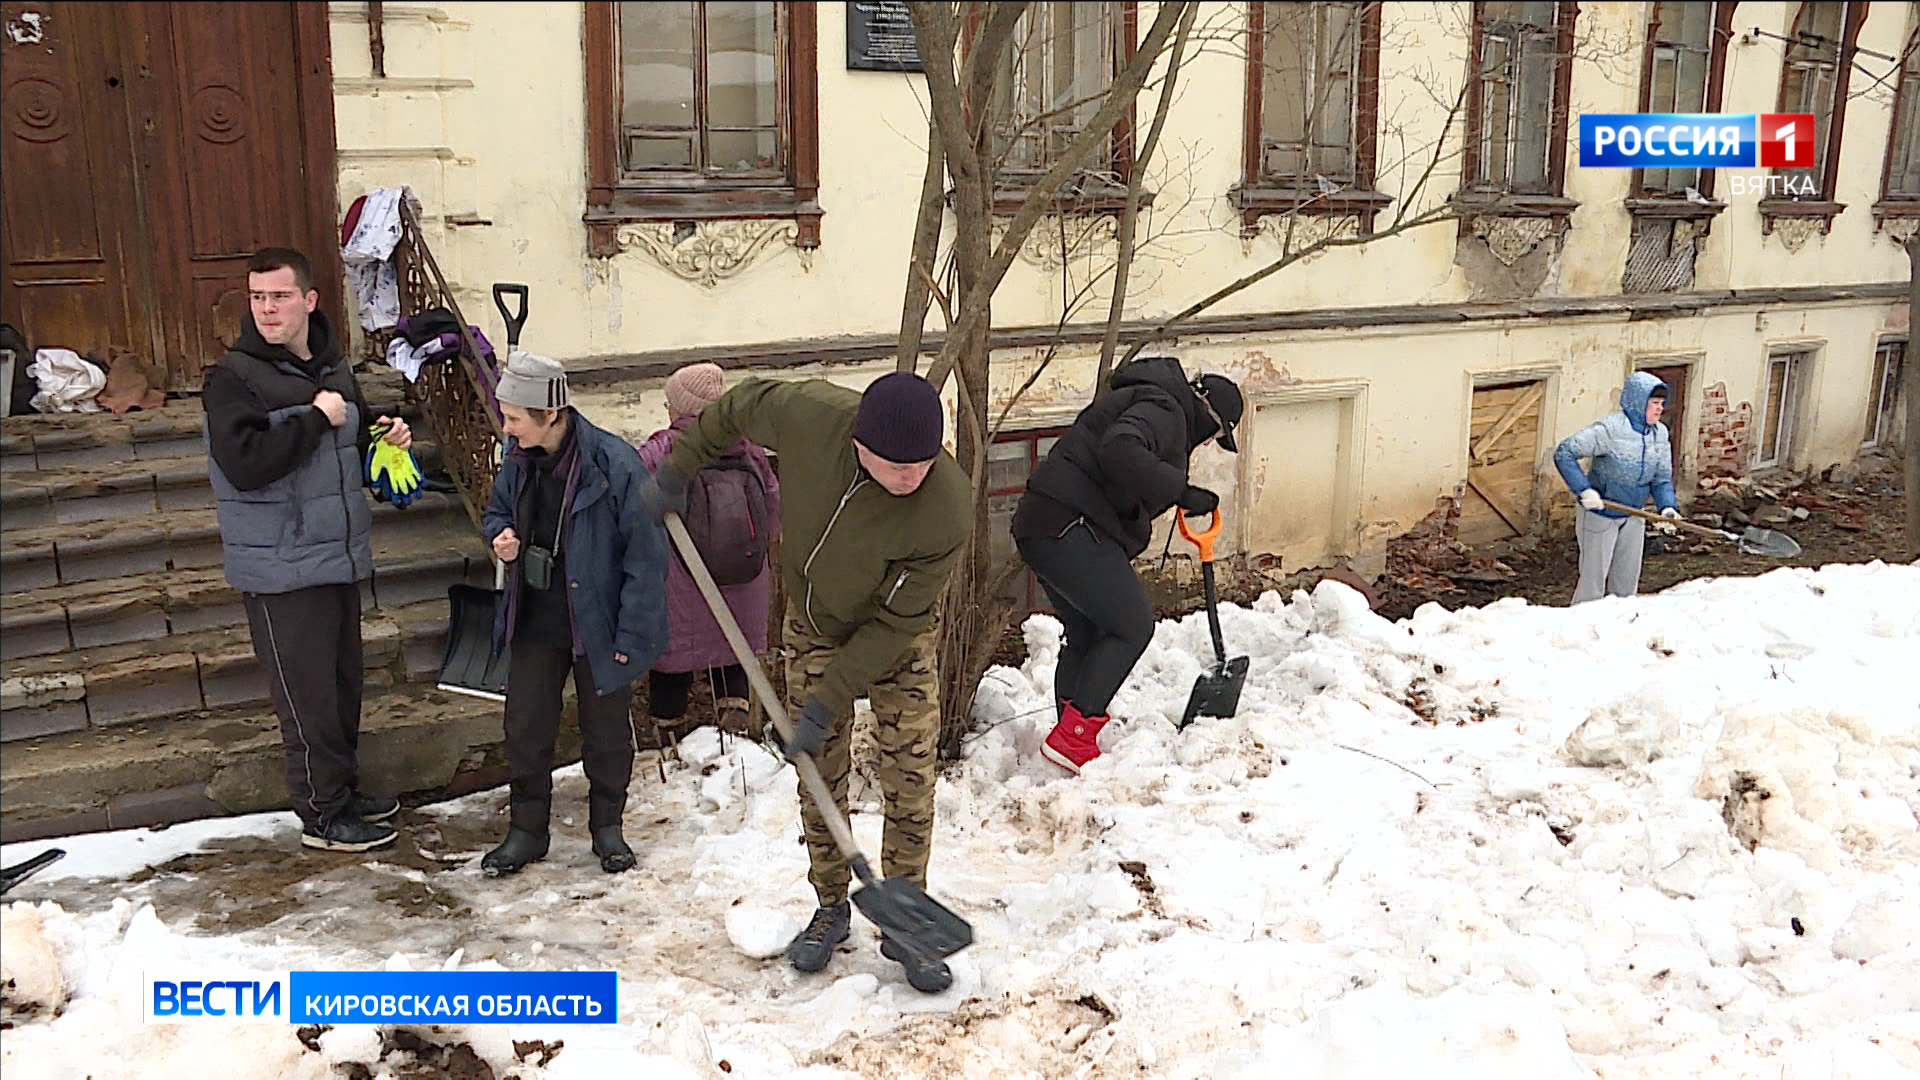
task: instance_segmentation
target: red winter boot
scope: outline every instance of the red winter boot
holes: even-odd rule
[[[1062,716],[1045,740],[1041,752],[1047,759],[1077,775],[1085,765],[1101,755],[1096,741],[1098,734],[1111,718],[1107,715],[1085,717],[1073,703],[1064,703]]]

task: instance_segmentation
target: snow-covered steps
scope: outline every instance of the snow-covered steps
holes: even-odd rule
[[[286,807],[285,761],[277,719],[268,706],[208,710],[157,722],[85,730],[35,739],[0,756],[0,785],[7,794],[0,812],[0,837],[7,842],[116,828],[139,827]],[[400,685],[368,697],[361,729],[362,784],[371,791],[425,791],[457,793],[502,782],[500,704],[412,685]],[[567,749],[577,755],[577,733]]]

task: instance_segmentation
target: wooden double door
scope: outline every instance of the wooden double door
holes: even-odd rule
[[[280,244],[305,250],[315,265],[317,285],[333,314],[340,311],[331,86],[326,5],[285,3],[127,3],[29,2],[0,4],[0,111],[5,169],[0,227],[0,317],[20,328],[32,345],[98,352],[119,346],[148,361],[173,390],[198,388],[203,367],[220,356],[245,313],[246,260],[258,248]]]

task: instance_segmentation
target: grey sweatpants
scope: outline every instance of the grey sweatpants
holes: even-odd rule
[[[1635,517],[1613,518],[1583,509],[1577,510],[1576,533],[1580,554],[1580,576],[1571,603],[1578,604],[1597,599],[1604,595],[1627,597],[1637,594],[1644,545],[1645,521]]]

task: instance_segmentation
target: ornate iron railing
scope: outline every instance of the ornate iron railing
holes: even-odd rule
[[[493,389],[498,383],[498,369],[480,349],[470,327],[422,234],[418,217],[409,200],[401,200],[402,236],[393,254],[399,279],[400,313],[407,317],[432,308],[444,308],[459,323],[462,345],[457,363],[433,363],[423,366],[419,380],[407,384],[407,396],[418,405],[439,448],[443,466],[456,487],[476,529],[480,527],[505,438]],[[369,335],[369,351],[383,356],[392,332]]]

